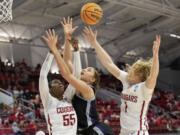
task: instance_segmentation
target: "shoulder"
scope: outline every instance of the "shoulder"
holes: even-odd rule
[[[75,94],[73,99],[77,99],[83,101],[90,102],[94,100],[95,100],[95,95],[93,98],[89,99],[87,99],[77,94]]]
[[[144,99],[150,100],[152,96],[154,89],[150,89],[146,87],[145,82],[141,82],[143,83],[139,83],[139,92]]]

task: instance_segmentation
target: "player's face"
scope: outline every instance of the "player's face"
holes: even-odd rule
[[[95,69],[93,67],[89,67],[87,68],[82,70],[81,75],[81,80],[85,81],[86,83],[91,84],[95,81],[94,75],[95,73]]]
[[[49,91],[52,96],[60,100],[62,99],[62,96],[64,92],[64,86],[62,82],[58,81],[59,82],[53,82],[51,85],[50,91]]]
[[[134,71],[130,70],[128,73],[128,75],[131,77],[128,78],[128,82],[132,85],[139,83],[142,81],[142,73],[134,73]]]

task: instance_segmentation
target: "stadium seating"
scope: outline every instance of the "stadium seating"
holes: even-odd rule
[[[7,65],[0,61],[0,81],[3,83],[0,83],[0,87],[12,93],[16,101],[13,109],[3,104],[0,104],[0,134],[12,134],[16,131],[12,130],[16,127],[20,128],[19,129],[19,135],[25,133],[30,135],[34,134],[38,130],[44,130],[47,134],[47,129],[45,120],[43,112],[43,108],[40,100],[38,88],[38,84],[39,74],[41,66],[39,65],[34,69],[29,67],[24,61],[15,64],[15,66]],[[164,91],[160,89],[156,89],[152,98],[152,101],[149,108],[148,117],[148,122],[150,127],[149,132],[152,133],[163,133],[172,132],[176,131],[179,126],[180,128],[180,101],[178,101],[173,93]],[[118,135],[120,131],[120,108],[116,102],[112,101],[105,102],[97,98],[97,108],[99,115],[101,121],[107,123],[113,130],[116,135]],[[101,87],[109,87],[118,91],[122,91],[122,84],[116,79],[111,76],[103,75],[101,82]],[[51,81],[54,78],[60,79],[65,85],[67,85],[66,81],[62,79],[62,77],[58,74],[52,74],[50,73],[48,77]]]

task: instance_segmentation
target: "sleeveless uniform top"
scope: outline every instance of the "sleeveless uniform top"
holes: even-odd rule
[[[46,120],[48,124],[48,127],[49,135],[76,135],[77,129],[77,118],[76,113],[71,103],[69,103],[65,101],[60,101],[57,99],[52,97],[52,99],[51,103],[49,107],[44,109],[44,112]]]
[[[121,94],[121,113],[120,118],[121,128],[127,130],[139,131],[142,130],[148,130],[147,115],[148,110],[150,101],[151,101],[153,90],[146,87],[145,82],[143,82],[130,86],[127,81],[126,79],[127,73],[122,71],[121,70],[120,77],[118,78],[123,84],[123,90]]]
[[[49,94],[49,89],[47,76],[49,71],[54,57],[52,54],[48,53],[48,54],[42,66],[40,74],[39,83],[39,87],[40,95],[44,109],[44,112],[45,116],[48,126],[49,135],[76,135],[77,131],[77,118],[76,113],[71,103],[69,103],[65,101],[61,101],[51,96],[50,92]]]
[[[97,124],[99,120],[96,108],[96,102],[95,97],[92,99],[85,99],[76,94],[76,96],[75,94],[72,100],[72,104],[76,112],[78,120],[78,128],[84,129],[87,128],[92,125]],[[91,85],[90,87],[92,87]]]

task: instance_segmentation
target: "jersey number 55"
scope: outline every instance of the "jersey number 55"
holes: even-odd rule
[[[69,125],[73,126],[74,125],[76,121],[74,112],[73,114],[69,114],[63,115],[63,125],[65,126],[69,126]]]

